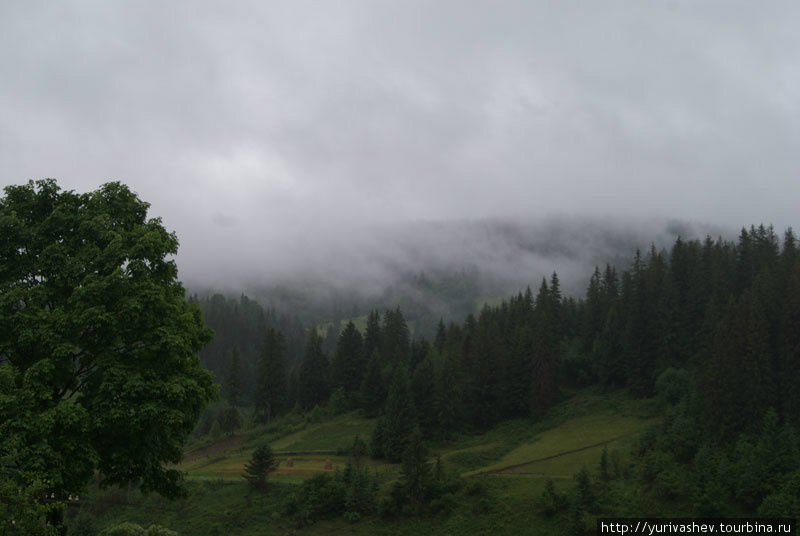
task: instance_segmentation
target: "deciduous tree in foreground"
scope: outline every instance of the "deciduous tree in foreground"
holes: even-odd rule
[[[0,484],[0,534],[14,534],[24,524],[26,534],[45,533],[44,511],[53,525],[60,524],[60,504],[81,491],[96,472],[102,485],[133,485],[171,497],[183,495],[182,474],[166,465],[181,460],[183,443],[207,402],[217,395],[211,375],[199,366],[198,351],[211,340],[213,333],[203,325],[199,310],[185,301],[175,262],[168,257],[177,252],[178,239],[165,230],[159,218],[146,218],[149,205],[120,183],[110,183],[91,193],[63,192],[52,179],[7,187],[0,201]]]

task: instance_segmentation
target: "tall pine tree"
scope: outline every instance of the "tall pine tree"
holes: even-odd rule
[[[238,347],[234,345],[232,351],[224,386],[224,390],[225,396],[232,406],[236,406],[240,404],[242,395],[242,388],[240,363]]]
[[[272,417],[285,409],[287,401],[287,385],[285,355],[285,342],[281,332],[273,328],[269,328],[265,335],[256,369],[255,408],[262,416],[264,422],[269,422]]]
[[[365,363],[362,336],[351,320],[340,335],[336,346],[335,354],[331,364],[334,388],[342,388],[349,393],[355,392],[360,388],[365,372]]]
[[[309,409],[327,400],[330,395],[330,368],[327,356],[322,352],[322,339],[313,327],[309,333],[306,345],[305,355],[299,371],[298,380],[298,401],[303,409]]]

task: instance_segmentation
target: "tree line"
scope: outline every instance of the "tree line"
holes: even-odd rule
[[[765,413],[772,407],[781,421],[797,425],[800,414],[798,355],[800,348],[800,268],[795,235],[788,229],[781,243],[772,227],[760,226],[742,230],[737,241],[710,238],[688,241],[678,238],[670,249],[637,251],[626,270],[611,266],[594,269],[583,297],[563,296],[557,273],[542,281],[535,293],[529,288],[495,306],[486,306],[460,323],[439,324],[433,339],[413,338],[401,309],[369,312],[363,333],[350,321],[325,350],[325,340],[316,329],[307,330],[302,357],[298,362],[280,325],[262,330],[259,350],[252,367],[252,400],[265,420],[295,407],[306,411],[334,396],[338,402],[381,418],[373,443],[376,452],[396,460],[404,446],[394,445],[418,426],[425,438],[444,438],[457,431],[485,429],[504,419],[540,415],[557,401],[562,388],[598,384],[624,388],[641,398],[653,395],[658,378],[668,369],[691,370],[697,402],[696,413],[720,441],[759,426]],[[235,382],[230,371],[236,366],[231,356],[224,393]]]

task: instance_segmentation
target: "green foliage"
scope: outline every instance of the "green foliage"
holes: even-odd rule
[[[51,505],[42,504],[39,498],[47,492],[48,487],[44,482],[35,480],[22,483],[24,477],[11,478],[16,475],[7,467],[2,464],[3,458],[0,458],[0,527],[2,533],[11,536],[56,536],[55,528],[45,525],[45,518],[51,507],[59,508],[59,504]],[[3,371],[4,365],[0,365],[0,375]]]
[[[582,536],[587,534],[584,516],[584,510],[582,502],[577,495],[570,503],[567,522],[565,526],[565,536]]]
[[[222,428],[218,419],[215,419],[213,422],[209,431],[209,435],[215,440],[218,440],[222,435]]]
[[[265,334],[257,364],[255,396],[254,404],[256,409],[263,417],[263,422],[268,423],[272,417],[278,414],[286,408],[287,396],[287,386],[285,356],[285,342],[282,333],[270,327]]]
[[[303,523],[309,525],[321,519],[337,516],[344,511],[345,487],[343,482],[326,473],[318,473],[305,481],[295,493],[289,496],[285,509],[285,513],[295,517]]]
[[[146,529],[139,525],[134,523],[123,523],[106,529],[100,533],[100,536],[179,536],[176,532],[157,525],[151,525]]]
[[[384,409],[384,416],[380,420],[378,426],[381,430],[375,433],[373,452],[379,453],[388,460],[394,462],[399,462],[402,458],[407,447],[412,433],[416,427],[416,412],[408,379],[405,369],[401,366],[396,368],[386,401]]]
[[[689,373],[684,369],[675,369],[670,367],[663,372],[656,380],[655,389],[657,395],[662,402],[667,405],[674,405],[689,395],[692,386]]]
[[[328,359],[321,349],[322,340],[315,330],[311,330],[308,336],[304,358],[299,371],[299,391],[298,396],[301,407],[307,410],[327,400],[330,394],[330,373]]]
[[[404,317],[399,307],[394,310],[386,310],[383,317],[383,325],[380,331],[380,355],[383,361],[383,367],[389,366],[395,367],[401,364],[405,364],[410,356],[410,334],[408,326]]]
[[[146,530],[138,524],[132,523],[122,523],[105,529],[101,534],[101,536],[146,536]]]
[[[263,491],[267,485],[267,478],[269,474],[277,469],[279,462],[274,455],[270,445],[262,445],[255,450],[250,460],[245,467],[245,473],[244,477],[248,482],[250,486],[258,490]]]
[[[412,376],[411,383],[411,388],[419,426],[424,437],[429,438],[436,436],[438,430],[437,419],[436,388],[436,375],[430,354],[420,361],[417,365]]]
[[[407,515],[421,515],[431,512],[446,510],[452,507],[453,496],[462,486],[461,478],[455,473],[447,476],[441,457],[437,456],[434,465],[429,460],[429,453],[423,442],[420,430],[414,430],[403,456],[399,481],[395,482],[390,491],[391,501],[378,507],[381,514],[387,516],[403,513]],[[485,498],[485,490],[480,482],[473,482],[471,485],[480,487],[480,501]]]
[[[380,459],[385,457],[383,449],[385,430],[385,420],[381,418],[377,422],[372,432],[370,442],[370,455],[374,458]]]
[[[428,460],[429,454],[422,440],[420,430],[415,430],[412,434],[402,460],[400,486],[402,487],[403,505],[416,513],[421,513],[431,499],[430,494],[433,482],[433,474]]]
[[[67,523],[67,536],[97,536],[98,532],[93,517],[88,512],[81,510],[78,514]]]
[[[223,388],[223,394],[232,406],[236,406],[240,404],[243,393],[241,377],[241,368],[238,348],[234,345],[231,354],[228,371]]]
[[[545,487],[537,503],[537,507],[545,516],[550,517],[560,512],[566,506],[567,502],[566,498],[556,492],[554,481],[550,478],[548,478],[545,483]]]
[[[601,456],[599,464],[599,475],[602,480],[606,481],[610,479],[609,464],[609,459],[608,450],[607,446],[604,446]]]
[[[348,396],[343,387],[339,387],[332,393],[328,402],[328,407],[333,416],[347,412],[350,408],[350,404]]]
[[[349,447],[348,455],[355,460],[359,460],[367,454],[367,448],[366,443],[359,437],[361,436],[356,435],[350,448]]]
[[[351,320],[345,327],[338,339],[334,356],[331,364],[333,384],[348,393],[356,392],[360,388],[366,367],[366,362],[363,347],[363,338]]]
[[[356,521],[366,515],[374,513],[376,509],[377,480],[371,475],[367,467],[358,463],[348,462],[343,472],[338,472],[333,475],[318,473],[307,480],[293,493],[288,498],[284,506],[285,513],[296,518],[304,524],[309,525],[319,520],[343,515],[350,521]]]
[[[143,489],[177,497],[184,493],[181,474],[167,465],[180,461],[184,442],[206,403],[217,394],[211,375],[200,367],[196,353],[211,340],[212,333],[204,327],[199,310],[185,301],[175,262],[168,258],[177,252],[178,238],[164,229],[159,218],[147,219],[148,205],[121,183],[109,183],[86,195],[61,191],[52,179],[5,188],[5,197],[0,198],[0,353],[3,371],[0,386],[0,480],[24,491],[40,481],[58,501],[80,491],[97,470],[104,485],[137,483]],[[7,530],[6,517],[0,523]]]
[[[223,412],[222,417],[221,428],[224,433],[229,436],[233,435],[237,429],[241,428],[243,423],[241,414],[236,406],[230,406]]]
[[[575,492],[576,499],[580,506],[583,510],[592,511],[596,504],[596,497],[588,470],[584,465],[579,472],[574,475],[575,485],[576,483]]]
[[[367,361],[366,369],[360,390],[363,407],[369,416],[376,416],[382,407],[386,397],[386,390],[382,373],[381,364],[381,359],[376,349],[371,355]]]
[[[344,484],[345,488],[344,513],[348,520],[354,521],[366,515],[374,513],[376,508],[376,498],[378,490],[378,481],[370,472],[367,466],[360,464],[357,457],[355,461],[348,461],[343,472],[335,477],[340,478]]]
[[[757,513],[760,516],[769,517],[798,518],[800,515],[800,470],[796,470],[784,476],[782,485],[766,496],[758,508]]]

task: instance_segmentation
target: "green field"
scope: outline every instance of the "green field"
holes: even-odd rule
[[[585,466],[595,473],[604,447],[618,459],[626,459],[640,432],[655,422],[650,402],[633,400],[621,393],[606,393],[595,389],[574,393],[539,420],[522,419],[505,422],[481,434],[465,435],[446,442],[431,444],[431,451],[441,456],[446,468],[457,470],[478,493],[464,495],[447,515],[441,514],[429,518],[388,520],[375,517],[352,523],[342,520],[322,521],[307,527],[282,517],[281,503],[295,484],[316,473],[337,471],[347,462],[343,453],[357,435],[367,442],[376,421],[351,413],[316,422],[276,422],[268,429],[255,429],[190,452],[180,468],[187,473],[191,495],[186,501],[170,502],[155,496],[142,497],[136,492],[94,492],[88,505],[103,523],[130,521],[146,524],[155,522],[178,531],[180,535],[343,534],[362,535],[383,534],[553,534],[557,523],[538,516],[533,507],[549,478],[554,480],[558,489],[566,491],[572,486],[572,476]],[[270,476],[271,488],[265,495],[250,491],[241,475],[255,447],[266,440],[273,448],[281,462],[277,471]],[[386,485],[399,476],[399,466],[369,459],[367,463]]]

